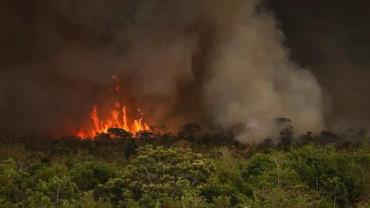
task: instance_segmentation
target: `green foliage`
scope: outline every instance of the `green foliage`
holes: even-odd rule
[[[105,184],[110,178],[118,177],[119,173],[118,169],[111,165],[107,163],[98,161],[88,161],[79,164],[71,170],[72,179],[77,185],[80,190],[86,191],[94,189],[99,185]]]
[[[364,202],[366,201],[362,202],[361,202],[356,205],[357,208],[370,208],[370,202]]]
[[[328,207],[329,205],[325,200],[323,201],[319,199],[319,196],[307,190],[304,190],[300,187],[291,187],[288,189],[279,187],[275,187],[270,189],[256,190],[256,197],[248,203],[253,208],[261,208],[265,207],[274,208],[294,208],[298,207],[303,208]]]
[[[102,199],[95,200],[95,199],[92,192],[86,192],[88,193],[84,193],[81,199],[80,199],[73,205],[65,204],[67,205],[62,206],[62,208],[67,208],[71,207],[76,208],[110,208],[112,207],[110,203]]]
[[[25,191],[30,183],[30,175],[23,171],[18,169],[17,166],[16,161],[10,158],[10,159],[5,160],[0,163],[0,203],[4,206],[11,203],[17,203],[23,200],[27,197]]]
[[[95,195],[98,197],[105,198],[110,200],[112,204],[117,205],[122,201],[124,200],[124,197],[126,189],[125,187],[124,180],[121,178],[111,178],[106,184],[98,186],[97,190],[96,188],[95,191]]]
[[[15,143],[0,144],[0,208],[139,208],[143,207],[148,208],[257,208],[267,207],[276,208],[297,208],[333,207],[342,208],[351,207],[368,208],[370,199],[370,149],[367,142],[358,147],[354,146],[344,149],[332,146],[320,146],[308,145],[300,147],[287,146],[269,149],[263,153],[243,152],[243,147],[222,145],[215,147],[204,146],[196,126],[188,126],[187,145],[181,145],[193,148],[169,148],[177,141],[170,134],[159,139],[152,138],[142,141],[122,139],[124,132],[111,132],[117,135],[117,139],[111,140],[107,138],[95,141],[81,141],[71,140],[52,142],[43,140]],[[144,145],[147,144],[162,144],[162,139],[167,147]],[[197,138],[192,144],[190,137]],[[212,136],[206,141],[211,143]]]
[[[245,180],[247,190],[246,194],[253,199],[250,203],[255,207],[320,207],[321,201],[317,193],[311,190],[302,183],[301,183],[300,178],[296,171],[291,167],[291,161],[284,152],[273,152],[268,154],[257,154],[251,158],[248,164],[243,171],[243,177]]]
[[[293,159],[293,167],[297,172],[305,183],[309,185],[313,189],[331,199],[334,203],[346,206],[353,206],[356,201],[361,198],[369,183],[368,173],[370,161],[370,155],[367,153],[340,151],[336,151],[333,147],[319,148],[312,146],[305,146],[304,148],[293,150],[291,156]]]
[[[163,202],[161,204],[157,203],[156,205],[157,207],[166,208],[206,208],[210,207],[210,205],[206,203],[204,199],[200,197],[195,193],[190,192],[186,192],[180,199],[174,199],[167,197],[168,198],[164,198]]]
[[[133,193],[134,199],[139,201],[149,207],[155,207],[157,202],[162,203],[159,201],[163,198],[180,199],[188,191],[196,191],[207,182],[208,179],[213,170],[213,165],[211,161],[206,159],[201,155],[193,152],[189,149],[169,148],[168,149],[158,146],[145,146],[138,149],[138,156],[130,162],[127,168],[127,171],[124,177],[126,187]]]
[[[215,162],[215,172],[212,174],[207,183],[202,189],[202,196],[207,199],[208,202],[212,202],[217,205],[226,204],[230,205],[227,207],[234,206],[240,206],[244,203],[246,199],[245,195],[241,193],[244,188],[243,180],[241,176],[241,171],[243,166],[245,162],[232,153],[228,148],[222,148],[217,150],[217,151],[220,156]]]

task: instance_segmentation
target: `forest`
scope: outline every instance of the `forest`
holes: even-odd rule
[[[278,138],[266,139],[263,143],[246,145],[231,139],[232,135],[226,133],[210,135],[201,131],[200,127],[195,124],[187,124],[178,134],[143,132],[134,136],[121,129],[110,129],[108,134],[101,134],[92,140],[75,138],[53,139],[40,137],[11,139],[1,138],[0,143],[0,208],[109,208],[120,207],[137,208],[141,207],[148,208],[260,208],[264,207],[279,208],[312,208],[316,207],[339,208],[351,207],[366,208],[370,207],[370,141],[365,130],[352,130],[345,134],[338,135],[330,132],[322,132],[318,134],[309,133],[296,137],[290,128],[283,129]]]
[[[0,0],[0,208],[370,208],[370,130],[370,71],[370,0],[127,0]]]

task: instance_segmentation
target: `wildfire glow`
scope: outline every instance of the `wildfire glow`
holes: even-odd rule
[[[76,136],[83,139],[92,138],[104,133],[109,133],[108,130],[113,128],[117,128],[122,129],[134,135],[136,135],[138,132],[149,131],[150,129],[149,125],[143,121],[143,115],[140,109],[138,109],[139,118],[133,119],[128,118],[127,108],[119,103],[121,102],[116,102],[107,113],[109,116],[106,116],[106,118],[100,118],[98,106],[94,105],[90,114],[90,124],[80,129]],[[109,88],[109,92],[114,94],[115,96],[119,97],[121,92],[121,81],[117,75],[113,75],[112,79],[114,83]]]
[[[126,106],[122,106],[120,103],[116,103],[110,112],[110,116],[105,119],[99,118],[98,106],[93,106],[92,112],[90,113],[90,117],[91,123],[89,127],[84,127],[75,135],[83,139],[89,138],[93,138],[98,135],[104,133],[108,133],[108,130],[112,128],[119,128],[131,133],[134,135],[139,132],[145,131],[149,131],[150,129],[149,125],[144,122],[142,118],[134,119],[131,123],[127,116],[127,110]]]

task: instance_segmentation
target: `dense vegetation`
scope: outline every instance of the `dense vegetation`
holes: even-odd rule
[[[303,207],[355,207],[364,208],[370,207],[370,147],[366,138],[356,145],[345,141],[339,144],[318,144],[317,141],[324,141],[328,134],[324,133],[318,137],[308,134],[297,143],[288,131],[283,131],[277,144],[268,139],[259,146],[246,146],[226,139],[227,136],[201,135],[198,128],[190,124],[178,136],[165,135],[159,136],[147,132],[134,139],[131,135],[117,129],[112,129],[109,135],[102,135],[94,140],[79,140],[75,138],[53,140],[49,139],[4,139],[0,141],[0,208],[7,208],[44,208],[52,207],[67,208],[71,207],[82,208],[139,207],[188,208],[192,207],[207,208],[248,207],[252,208],[269,207],[276,208]]]

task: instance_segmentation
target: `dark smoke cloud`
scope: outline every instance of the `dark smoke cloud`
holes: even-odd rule
[[[3,1],[1,17],[3,31],[0,36],[2,45],[0,64],[1,68],[0,113],[2,117],[0,125],[5,133],[11,135],[37,134],[41,133],[59,135],[76,130],[88,113],[92,104],[103,104],[109,99],[107,90],[111,82],[111,74],[116,74],[123,79],[125,85],[122,96],[131,108],[141,107],[154,122],[163,122],[174,126],[189,120],[199,121],[206,120],[200,105],[204,66],[207,61],[207,51],[211,44],[208,39],[212,39],[212,23],[215,13],[206,14],[211,1],[133,1],[129,0],[87,1],[56,1],[31,0],[33,1]]]
[[[287,44],[291,51],[291,56],[294,61],[306,67],[309,67],[311,72],[316,76],[324,91],[328,103],[327,109],[326,120],[327,126],[336,130],[346,128],[365,128],[370,126],[369,112],[370,101],[369,96],[370,86],[369,82],[370,76],[370,61],[369,57],[370,53],[370,2],[366,0],[358,0],[354,1],[346,0],[341,1],[329,0],[325,1],[313,0],[296,1],[292,0],[268,0],[267,5],[274,11],[281,23],[281,27],[287,38]]]
[[[173,0],[134,1],[130,0],[80,0],[50,1],[38,0],[18,1],[4,0],[0,8],[0,22],[2,26],[0,56],[0,127],[4,134],[18,136],[40,134],[63,136],[78,129],[88,114],[93,103],[104,105],[113,98],[107,96],[113,73],[121,77],[124,85],[120,97],[133,109],[140,107],[152,123],[176,127],[186,122],[197,122],[208,128],[219,127],[226,129],[242,123],[247,130],[238,136],[241,141],[252,141],[275,133],[271,121],[278,116],[290,116],[300,131],[317,130],[323,127],[322,118],[321,91],[313,76],[289,60],[289,52],[284,46],[285,39],[274,16],[259,0],[191,0],[187,1]],[[287,35],[288,45],[293,49],[292,58],[309,69],[319,65],[302,59],[306,52],[299,53],[297,47],[299,40],[290,33],[289,25],[295,25],[281,17],[281,25],[286,26],[283,30]],[[318,33],[311,33],[321,42],[320,47],[327,54],[336,49]],[[323,85],[327,82],[315,67],[313,71]],[[281,6],[268,3],[275,12],[285,11]]]

